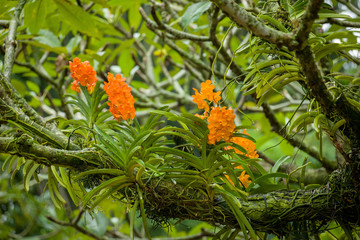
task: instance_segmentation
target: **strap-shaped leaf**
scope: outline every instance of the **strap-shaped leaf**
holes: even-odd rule
[[[139,199],[140,207],[140,211],[142,219],[143,225],[145,232],[146,237],[151,240],[153,238],[151,238],[147,223],[147,220],[145,210],[144,203],[144,199],[142,191],[139,186],[140,185],[137,185],[138,199]]]
[[[201,164],[200,159],[193,155],[186,152],[184,152],[180,150],[167,147],[152,147],[148,149],[147,150],[147,151],[156,153],[160,153],[171,154],[171,155],[180,157],[189,162],[189,165],[191,165],[199,169],[199,170],[203,169],[203,166]]]
[[[93,189],[84,196],[82,202],[83,206],[87,206],[89,202],[94,196],[96,194],[102,190],[117,185],[119,186],[125,183],[130,183],[132,182],[131,179],[125,176],[117,176],[119,177],[112,178],[102,183],[98,186]]]
[[[275,59],[273,60],[267,61],[255,64],[257,65],[253,67],[253,68],[246,76],[244,80],[244,83],[246,83],[253,75],[257,73],[264,68],[271,66],[278,65],[284,65],[288,64],[289,65],[293,65],[298,66],[298,63],[294,62],[296,61],[288,60],[279,59]]]
[[[291,157],[289,156],[282,156],[281,158],[277,160],[273,167],[271,168],[271,172],[273,173],[277,172],[280,166]]]
[[[105,174],[117,176],[122,175],[126,174],[125,173],[124,171],[117,169],[111,169],[105,168],[103,169],[94,169],[79,173],[75,178],[74,176],[74,181],[76,181],[89,175],[96,174]]]
[[[50,197],[52,201],[55,206],[56,207],[60,209],[66,201],[64,200],[59,191],[58,186],[56,180],[53,175],[52,171],[48,171],[48,185]]]
[[[315,57],[317,61],[329,54],[335,52],[342,50],[349,50],[360,49],[360,44],[347,44],[329,43],[331,44],[327,44],[316,51],[314,51]]]
[[[118,166],[123,169],[125,166],[125,154],[123,150],[122,152],[119,146],[114,140],[114,139],[107,134],[102,130],[95,125],[94,128],[98,133],[98,138],[103,145],[105,146],[103,147],[102,147],[98,145],[96,146],[98,147],[104,151],[110,157],[111,157]]]
[[[297,77],[293,77],[286,79],[283,81],[272,86],[272,88],[267,91],[258,101],[257,105],[259,106],[270,97],[273,96],[274,92],[277,91],[279,92],[282,88],[292,82],[297,81],[301,81],[305,80],[301,77],[295,76]]]
[[[259,98],[265,90],[261,90],[266,86],[270,86],[271,88],[276,84],[271,81],[273,80],[275,76],[277,76],[285,74],[292,73],[292,76],[296,76],[299,75],[293,72],[298,72],[300,71],[299,67],[295,66],[288,65],[284,65],[274,69],[263,76],[261,81],[258,84],[256,90],[257,94],[257,98]]]
[[[10,173],[14,162],[18,157],[14,155],[10,155],[8,156],[7,156],[3,163],[2,167],[2,171],[5,171],[5,169],[8,163],[9,163],[8,168],[8,172]]]
[[[263,85],[259,91],[257,91],[257,98],[261,97],[263,94],[271,88],[273,88],[273,86],[287,78],[295,77],[298,75],[299,69],[298,67],[289,67],[288,69],[287,67],[287,72],[280,76],[277,76],[271,79],[270,78],[266,80],[266,84],[264,86]]]
[[[317,114],[318,116],[318,112],[314,111],[310,111],[312,112],[308,112],[301,114],[297,119],[293,121],[287,130],[288,134],[290,134],[294,128],[298,126],[301,122],[308,118],[312,118],[313,119]]]
[[[336,132],[340,127],[346,123],[346,120],[344,119],[342,119],[338,121],[332,126],[330,134],[332,136],[334,136]]]
[[[57,181],[62,187],[66,188],[66,185],[63,180],[60,176],[57,171],[57,167],[52,165],[50,168],[50,169],[53,173],[53,174]]]
[[[69,194],[75,205],[78,206],[79,202],[79,196],[82,195],[82,191],[80,191],[78,184],[72,181],[66,170],[66,168],[60,167],[59,168],[59,169],[63,183],[65,184],[65,187]]]
[[[148,118],[143,127],[143,130],[147,130],[152,129],[160,123],[161,123],[160,119],[163,115],[162,112],[169,112],[170,110],[167,106],[159,109],[160,113],[155,111],[151,111],[150,114],[149,118]]]
[[[99,193],[97,197],[96,197],[91,205],[90,209],[92,210],[104,200],[108,198],[113,194],[119,191],[124,188],[128,187],[129,186],[134,183],[125,183],[121,185],[109,188],[104,191],[102,191],[100,195]]]
[[[281,23],[281,22],[267,15],[258,15],[257,17],[264,20],[268,22],[274,26],[279,30],[287,33],[290,31],[286,29]]]
[[[31,169],[30,167],[26,172],[24,176],[24,189],[28,192],[29,190],[30,180],[33,175],[37,169],[40,165],[41,164],[34,163],[31,165]]]
[[[135,152],[142,148],[141,147],[141,146],[145,140],[146,141],[153,133],[153,131],[149,130],[146,131],[138,135],[128,148],[126,151],[126,162],[130,161]],[[137,148],[136,149],[136,150],[133,149]]]
[[[221,186],[216,185],[216,191],[218,191],[224,199],[232,211],[237,220],[242,231],[244,235],[245,239],[248,239],[248,235],[247,231],[249,231],[250,238],[253,239],[257,239],[256,233],[247,219],[240,209],[241,205],[238,199],[230,193],[220,187]]]

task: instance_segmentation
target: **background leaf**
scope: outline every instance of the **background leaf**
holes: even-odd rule
[[[188,26],[189,24],[194,22],[199,19],[199,18],[203,13],[209,9],[212,3],[208,1],[202,1],[191,5],[187,8],[185,12],[181,18],[181,21],[184,27]]]

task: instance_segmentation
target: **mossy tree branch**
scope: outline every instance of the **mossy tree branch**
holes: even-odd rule
[[[287,231],[289,227],[289,222],[297,222],[305,220],[321,221],[325,222],[332,219],[336,219],[337,215],[354,207],[354,203],[344,208],[344,199],[340,195],[333,199],[333,195],[337,194],[338,187],[331,183],[329,186],[313,190],[305,190],[291,191],[287,190],[270,192],[265,194],[258,194],[252,195],[244,199],[239,199],[239,208],[248,219],[256,230],[271,232],[278,234],[285,234],[281,231]],[[164,180],[162,181],[151,181],[147,186],[144,194],[146,202],[147,214],[150,218],[155,218],[160,221],[171,218],[192,219],[210,222],[211,223],[237,227],[237,222],[224,200],[220,196],[216,196],[212,202],[203,192],[196,189],[183,187],[179,184],[175,184]],[[339,171],[332,178],[334,182],[339,182],[338,177],[342,175]],[[349,216],[349,221],[354,221],[356,218],[355,213]]]
[[[303,47],[307,40],[310,32],[312,28],[314,22],[317,17],[318,19],[318,13],[322,4],[325,1],[321,0],[310,0],[307,5],[305,13],[300,20],[300,23],[295,34],[295,39],[298,41],[300,49]]]
[[[26,1],[24,0],[20,0],[17,5],[15,9],[13,18],[10,21],[8,34],[5,40],[5,45],[4,68],[3,73],[4,74],[0,73],[0,87],[4,88],[6,94],[10,96],[17,104],[22,106],[25,111],[38,123],[43,125],[45,122],[41,116],[35,111],[29,105],[21,96],[11,84],[12,72],[13,67],[15,59],[15,51],[17,46],[16,37],[17,27],[18,29],[20,15],[22,11]]]
[[[240,209],[251,222],[256,229],[276,232],[290,221],[309,220],[322,220],[334,217],[333,212],[336,203],[331,197],[330,188],[325,187],[315,190],[283,191],[267,193],[269,194],[252,195],[245,199],[239,199],[241,205]],[[190,219],[206,221],[216,224],[221,224],[233,226],[237,225],[236,218],[221,197],[217,195],[212,201],[203,191],[184,186],[180,183],[176,184],[170,180],[162,179],[153,179],[146,184],[144,191],[144,198],[148,216],[154,218],[166,219],[175,218]],[[24,135],[17,139],[6,137],[0,137],[0,153],[6,153],[24,157],[35,162],[49,166],[61,166],[80,171],[96,168],[96,164],[92,164],[100,161],[100,155],[93,149],[85,149],[77,151],[63,150],[37,144],[32,139]],[[134,181],[134,186],[136,189],[136,184]]]
[[[10,21],[8,34],[5,41],[5,50],[6,48],[4,59],[4,77],[6,82],[11,82],[12,70],[15,58],[15,50],[17,45],[16,40],[16,33],[19,22],[20,15],[25,4],[26,0],[20,0],[17,5],[15,9],[13,18]]]
[[[1,120],[11,120],[15,122],[23,123],[33,127],[40,132],[44,132],[46,136],[51,136],[53,140],[62,142],[61,146],[64,148],[65,146],[69,145],[70,149],[78,149],[80,148],[72,143],[67,144],[67,139],[63,133],[53,124],[48,124],[28,103],[17,91],[11,84],[12,72],[13,66],[15,62],[15,51],[17,46],[16,39],[16,33],[20,20],[20,16],[25,4],[26,0],[20,0],[15,8],[14,15],[9,25],[9,32],[6,38],[5,43],[4,70],[0,75],[0,93],[1,101],[0,106]],[[52,85],[58,86],[58,84],[39,70],[39,76],[47,79]],[[14,117],[11,119],[5,115]]]
[[[32,160],[40,164],[43,164],[47,166],[60,166],[78,170],[79,171],[95,167],[97,162],[101,162],[99,156],[94,149],[70,150],[64,150],[55,148],[48,146],[42,145],[37,143],[29,136],[24,134],[24,135],[15,138],[13,137],[0,137],[0,153],[5,153],[13,155],[16,155],[20,157],[24,157],[28,160]]]
[[[300,19],[300,26],[296,34],[297,39],[300,43],[300,47],[295,52],[306,78],[306,83],[310,91],[311,96],[318,102],[322,110],[330,120],[335,122],[342,118],[346,119],[346,126],[343,132],[351,142],[352,153],[351,157],[345,159],[354,167],[353,171],[354,181],[359,181],[359,167],[357,166],[360,159],[360,151],[359,147],[360,139],[360,111],[350,104],[345,95],[341,92],[336,96],[332,96],[326,86],[321,72],[315,59],[312,51],[309,45],[307,45],[306,40],[311,29],[311,27],[318,15],[317,15],[323,1],[321,0],[313,0],[308,3],[304,16]]]
[[[263,39],[279,46],[285,45],[291,48],[297,47],[298,45],[296,41],[294,41],[291,34],[285,33],[271,28],[267,26],[258,20],[250,13],[245,10],[232,0],[212,0],[213,3],[219,8],[232,20],[237,24],[252,32],[255,35]]]

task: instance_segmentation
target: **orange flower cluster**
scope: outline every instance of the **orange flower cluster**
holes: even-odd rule
[[[79,93],[80,93],[80,91],[79,82],[82,86],[86,86],[89,92],[92,93],[96,84],[97,80],[96,75],[96,71],[94,71],[92,66],[90,65],[88,61],[82,62],[79,58],[75,58],[74,57],[73,62],[69,62],[70,66],[71,76],[75,81],[72,82],[72,84],[71,89]]]
[[[197,104],[199,109],[204,109],[204,115],[196,115],[199,117],[208,121],[208,126],[209,132],[207,140],[208,144],[214,144],[222,139],[226,142],[232,142],[237,144],[241,146],[247,150],[247,154],[243,153],[237,149],[235,149],[235,153],[244,155],[250,158],[257,158],[258,155],[255,149],[255,145],[252,141],[245,138],[239,137],[234,137],[233,134],[236,128],[235,123],[234,125],[235,116],[231,108],[227,109],[226,107],[211,107],[211,111],[209,106],[213,101],[216,105],[221,99],[220,92],[214,92],[215,86],[211,84],[211,80],[207,80],[205,83],[201,83],[201,89],[200,93],[194,88],[195,94],[193,97],[193,102]],[[243,170],[240,176],[239,175],[239,180],[245,188],[251,183],[250,176]],[[234,167],[238,169],[244,169],[240,166]],[[224,149],[233,149],[230,146]],[[228,181],[232,182],[227,174],[226,176],[230,180]],[[243,133],[248,135],[244,129]]]
[[[244,155],[250,158],[258,158],[259,156],[257,153],[255,145],[251,140],[245,138],[239,137],[232,137],[229,141],[237,144],[243,147],[247,152],[247,154],[246,154],[235,148],[235,152],[238,154]],[[229,146],[227,147],[224,148],[226,149],[231,149],[234,147]],[[243,134],[250,135],[245,131],[247,130],[243,130]]]
[[[226,107],[221,107],[223,108],[217,107],[212,107],[210,114],[210,115],[207,119],[209,132],[207,142],[210,144],[214,144],[222,139],[227,142],[229,142],[231,138],[236,127],[234,122],[235,118],[235,116],[232,109],[226,109]]]
[[[235,153],[240,154],[246,156],[250,158],[258,158],[259,156],[257,153],[255,145],[251,140],[245,138],[239,137],[232,137],[229,141],[235,143],[243,147],[247,152],[247,154],[246,154],[235,148]],[[244,171],[243,170],[241,174],[239,177],[239,181],[243,184],[245,188],[251,183],[250,176]],[[228,149],[233,149],[233,147],[229,146],[224,148],[227,150]],[[247,130],[243,130],[243,134],[250,135],[245,131]],[[241,166],[237,166],[236,169],[243,169]],[[230,179],[228,175],[224,175],[230,180],[228,181],[232,182]]]
[[[199,117],[203,119],[207,117],[210,109],[209,105],[210,105],[213,101],[216,105],[221,98],[220,94],[222,93],[220,91],[216,92],[213,91],[215,87],[211,82],[212,81],[208,80],[205,82],[201,83],[201,89],[200,94],[197,89],[193,88],[195,92],[195,95],[192,95],[193,99],[193,102],[197,104],[199,109],[204,109],[204,114],[203,116],[197,115]]]
[[[192,97],[193,97],[193,101],[197,104],[199,109],[204,109],[204,115],[195,115],[203,119],[207,119],[209,131],[207,143],[214,144],[221,140],[229,141],[232,136],[235,126],[234,122],[235,116],[232,109],[226,109],[226,107],[212,107],[210,111],[210,105],[213,101],[216,104],[221,100],[220,91],[214,92],[215,87],[209,79],[205,82],[201,83],[201,89],[200,94],[197,89],[194,89],[195,93]]]
[[[123,78],[119,73],[114,78],[113,74],[109,73],[107,77],[108,81],[109,82],[105,82],[104,87],[109,99],[109,102],[107,103],[110,107],[109,111],[113,114],[114,118],[120,121],[121,119],[128,120],[129,118],[134,119],[135,115],[135,111],[134,104],[135,102],[133,97],[131,94],[131,89],[125,82],[126,78]]]

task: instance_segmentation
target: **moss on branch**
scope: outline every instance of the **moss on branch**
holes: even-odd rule
[[[331,175],[330,182],[325,186],[317,189],[292,191],[286,190],[272,192],[264,194],[251,195],[246,199],[239,199],[241,205],[240,209],[248,219],[256,230],[271,232],[278,234],[283,234],[291,227],[293,222],[311,221],[315,222],[328,221],[332,219],[336,219],[340,216],[344,216],[343,212],[352,212],[351,217],[348,213],[349,219],[341,219],[350,222],[357,218],[357,212],[356,201],[354,195],[347,200],[348,195],[347,193],[353,186],[346,185],[346,178],[351,175],[338,171]],[[170,181],[155,179],[149,183],[145,189],[145,205],[148,217],[152,218],[157,222],[166,222],[169,218],[182,219],[192,219],[204,221],[214,224],[220,224],[237,228],[237,220],[226,203],[221,197],[217,196],[212,200],[208,196],[203,190],[187,186],[183,186],[179,183],[175,184]],[[354,203],[350,206],[349,201]]]
[[[250,13],[245,10],[232,0],[212,0],[213,3],[219,8],[232,20],[239,25],[250,31],[255,35],[265,40],[280,46],[284,45],[290,48],[294,48],[298,46],[298,43],[293,39],[291,34],[285,33],[271,28],[267,26],[258,20]]]
[[[66,150],[58,149],[47,146],[42,145],[35,143],[33,139],[27,135],[23,135],[18,138],[0,137],[0,153],[5,153],[13,155],[16,155],[20,157],[24,157],[29,160],[32,160],[40,164],[48,166],[54,165],[55,166],[60,166],[78,170],[80,171],[88,168],[92,168],[96,166],[100,161],[98,153],[93,149],[85,149],[76,151],[72,150]]]

